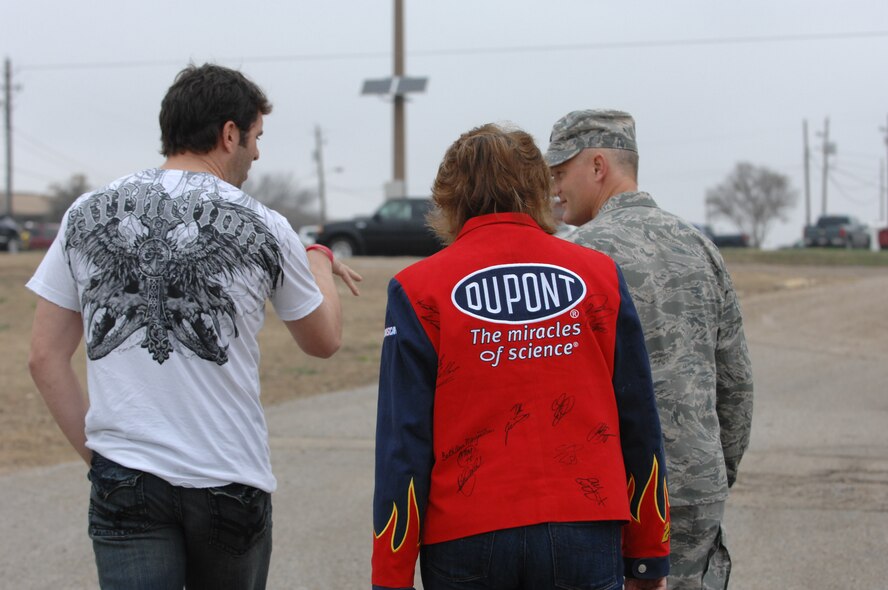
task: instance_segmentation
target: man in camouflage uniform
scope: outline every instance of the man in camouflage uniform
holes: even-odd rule
[[[727,589],[731,566],[721,523],[729,487],[735,482],[739,462],[749,442],[753,390],[751,366],[736,294],[720,253],[713,243],[689,223],[659,208],[650,195],[637,189],[638,158],[634,122],[629,114],[618,111],[573,111],[555,123],[546,155],[567,224],[579,226],[567,239],[609,254],[622,269],[644,329],[666,450],[672,523],[669,589]]]

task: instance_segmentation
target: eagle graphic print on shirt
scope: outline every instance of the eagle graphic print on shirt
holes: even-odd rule
[[[101,359],[119,347],[141,346],[152,359],[161,364],[174,352],[190,351],[199,357],[223,365],[228,361],[228,339],[237,337],[236,306],[231,287],[237,277],[270,293],[283,279],[280,245],[255,211],[222,198],[206,186],[198,186],[173,199],[158,182],[127,182],[115,188],[91,194],[69,212],[65,243],[69,264],[87,265],[87,278],[80,295],[85,322],[87,355],[93,360]]]

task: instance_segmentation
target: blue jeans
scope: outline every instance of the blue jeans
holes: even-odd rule
[[[234,484],[213,488],[186,488],[174,486],[150,474],[125,467],[94,453],[89,475],[92,484],[89,512],[89,533],[93,546],[102,590],[160,590],[203,589],[260,590],[265,588],[272,546],[271,498],[268,493],[249,486]]]
[[[551,589],[576,590],[620,590],[623,585],[623,568],[621,550],[621,523],[608,521],[600,522],[548,523],[491,532],[446,542],[422,546],[420,561],[424,590],[547,590]]]

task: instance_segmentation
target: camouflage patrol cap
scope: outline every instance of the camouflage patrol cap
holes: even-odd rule
[[[580,153],[583,149],[596,147],[600,148],[619,149],[637,152],[635,125],[632,116],[625,112],[616,110],[581,110],[568,113],[554,124],[550,137],[550,141],[545,157],[547,164],[552,167],[562,164]]]

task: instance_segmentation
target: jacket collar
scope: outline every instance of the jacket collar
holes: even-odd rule
[[[602,206],[599,210],[598,215],[605,213],[614,209],[632,207],[645,207],[658,208],[657,204],[654,200],[648,193],[639,191],[630,191],[617,194],[609,198]]]
[[[482,227],[499,224],[511,224],[527,226],[537,229],[541,229],[537,223],[528,215],[524,213],[493,213],[470,218],[463,226],[455,239],[458,240],[469,232]]]

